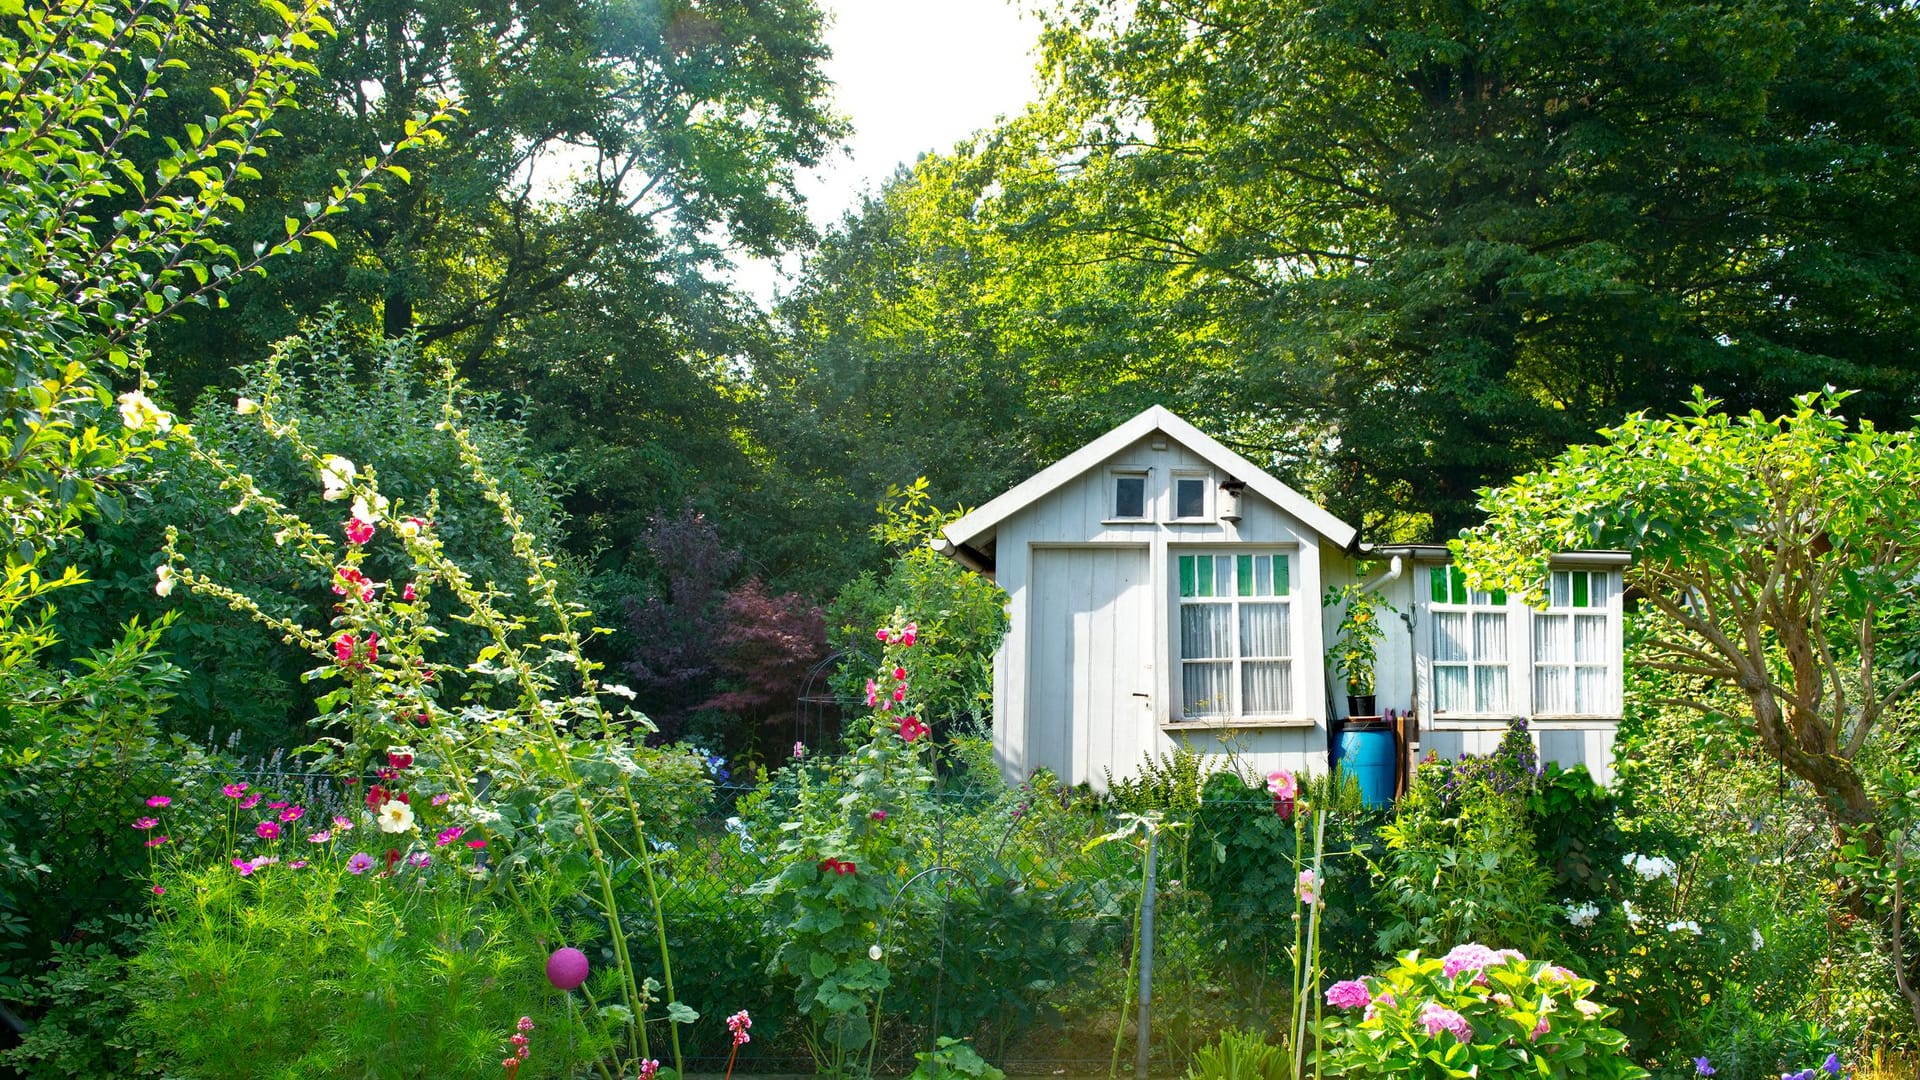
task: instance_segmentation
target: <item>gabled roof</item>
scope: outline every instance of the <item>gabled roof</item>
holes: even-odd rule
[[[944,528],[943,533],[949,543],[961,551],[979,551],[977,542],[990,536],[1003,521],[1094,468],[1142,438],[1157,431],[1186,447],[1340,548],[1349,548],[1357,536],[1356,530],[1255,465],[1163,407],[1156,404]]]

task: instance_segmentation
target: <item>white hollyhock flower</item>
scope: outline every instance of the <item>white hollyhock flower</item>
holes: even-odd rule
[[[143,391],[136,390],[120,395],[117,400],[119,412],[125,427],[132,431],[143,431],[152,427],[163,434],[173,426],[173,416],[158,407]]]
[[[176,578],[174,570],[170,564],[162,564],[157,569],[157,583],[154,590],[158,596],[164,598],[169,597],[175,586]]]
[[[348,495],[349,486],[357,474],[357,469],[352,461],[333,454],[324,459],[319,470],[324,491],[322,496],[329,501],[335,501]]]

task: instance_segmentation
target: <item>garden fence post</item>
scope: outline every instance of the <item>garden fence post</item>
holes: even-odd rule
[[[1149,1071],[1151,1006],[1154,944],[1154,909],[1155,905],[1157,837],[1154,831],[1149,830],[1141,907],[1139,938],[1139,981],[1135,1065],[1136,1080],[1146,1080]]]

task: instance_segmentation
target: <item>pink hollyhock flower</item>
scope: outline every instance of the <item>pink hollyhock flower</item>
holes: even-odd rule
[[[1268,774],[1268,790],[1274,797],[1283,799],[1292,800],[1297,798],[1297,779],[1294,773],[1287,770],[1278,770]]]
[[[892,693],[892,700],[896,703],[904,701],[906,694],[906,687],[896,687]]]
[[[147,798],[146,803],[149,807],[162,808],[169,806],[172,801],[170,797],[163,795],[155,795]]]
[[[348,860],[347,867],[350,873],[357,875],[363,874],[374,866],[374,859],[362,851],[354,855]]]
[[[328,830],[322,830],[309,835],[308,841],[315,844],[326,843],[332,839],[332,833]]]
[[[900,643],[905,646],[910,647],[914,645],[917,637],[917,624],[910,622],[899,639]]]
[[[747,1033],[751,1026],[751,1020],[747,1010],[742,1010],[726,1019],[727,1026],[732,1034],[733,1043],[736,1047],[751,1041]]]
[[[1436,1002],[1428,1002],[1423,1007],[1418,1021],[1426,1027],[1430,1037],[1437,1037],[1442,1030],[1451,1032],[1459,1043],[1467,1043],[1472,1041],[1473,1031],[1470,1023],[1458,1012],[1448,1009]]]
[[[803,742],[797,741],[793,745],[792,755],[794,759],[799,760],[805,757],[806,750]]]
[[[436,846],[446,846],[460,839],[464,832],[464,828],[456,826],[443,830],[436,835]]]
[[[408,582],[403,588],[402,593],[402,600],[409,602],[417,600],[417,593],[415,583]]]
[[[398,770],[404,770],[411,767],[414,761],[414,755],[409,751],[396,752],[390,750],[388,754],[388,761],[391,768]]]
[[[866,683],[866,704],[870,707],[874,706],[878,700],[878,689],[875,682],[870,678]]]
[[[904,682],[907,678],[907,674],[906,669],[902,666],[896,666],[893,672],[893,677],[898,681]]]
[[[900,736],[910,744],[930,733],[930,727],[913,716],[902,717],[898,727]]]
[[[152,848],[158,847],[170,841],[170,837],[166,835],[161,835],[150,838],[145,842],[145,846]]]
[[[241,782],[242,783],[228,784],[222,787],[222,794],[230,798],[238,799],[245,793],[248,787],[247,783]]]
[[[372,524],[354,516],[345,523],[345,535],[350,544],[357,546],[366,544],[373,538],[374,529]]]
[[[1364,982],[1357,980],[1346,980],[1334,983],[1326,992],[1326,1001],[1328,1005],[1343,1009],[1365,1008],[1371,1004],[1372,1000],[1369,990]]]
[[[155,827],[159,824],[158,819],[151,817],[141,817],[132,823],[132,828],[139,830],[149,830]]]
[[[299,819],[305,814],[305,808],[297,805],[283,808],[278,815],[280,822],[289,823]]]
[[[1309,869],[1299,871],[1296,890],[1301,901],[1310,906],[1320,903],[1320,895],[1321,883],[1313,870]]]
[[[281,831],[278,823],[271,820],[263,820],[256,825],[256,835],[263,839],[278,839]]]
[[[249,810],[255,807],[261,802],[262,796],[257,793],[254,793],[242,798],[238,806],[244,810]]]
[[[364,602],[371,602],[375,594],[374,584],[366,578],[362,572],[351,566],[336,567],[333,591],[338,595],[347,596],[350,592],[356,595]]]
[[[886,643],[890,642],[891,638],[890,632],[888,628],[882,627],[876,631],[876,639],[881,642]]]

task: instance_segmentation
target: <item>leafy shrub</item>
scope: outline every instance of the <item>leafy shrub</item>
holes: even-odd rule
[[[1186,1074],[1187,1080],[1289,1080],[1293,1074],[1292,1065],[1284,1048],[1269,1044],[1260,1032],[1229,1030],[1223,1032],[1216,1041],[1200,1048],[1194,1054]]]
[[[1132,813],[1144,813],[1155,810],[1192,814],[1202,805],[1202,790],[1214,769],[1208,758],[1183,743],[1157,757],[1149,753],[1143,754],[1143,763],[1135,776],[1115,777],[1110,769],[1106,770],[1108,800],[1117,809]]]
[[[1648,1075],[1625,1056],[1626,1037],[1605,1023],[1617,1011],[1590,999],[1596,985],[1564,968],[1528,959],[1520,954],[1467,943],[1440,957],[1421,957],[1417,951],[1404,954],[1382,975],[1338,982],[1326,992],[1327,1004],[1340,1010],[1326,1026],[1326,1045],[1319,1063],[1331,1074],[1354,1080],[1483,1078],[1547,1076],[1601,1080],[1637,1080]]]
[[[915,1054],[918,1066],[907,1080],[957,1080],[964,1077],[973,1080],[1004,1080],[1006,1073],[984,1061],[970,1044],[962,1040],[942,1036],[937,1039],[934,1050]]]

